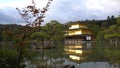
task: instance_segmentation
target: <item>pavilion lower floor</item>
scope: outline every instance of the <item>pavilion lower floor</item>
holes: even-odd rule
[[[76,35],[72,36],[65,36],[65,42],[64,40],[65,44],[80,44],[86,41],[91,41],[92,40],[92,36],[90,35]],[[88,38],[87,39],[87,37],[88,37]]]

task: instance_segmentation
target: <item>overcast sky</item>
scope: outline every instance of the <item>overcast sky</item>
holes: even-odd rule
[[[116,16],[120,15],[120,0],[53,0],[53,1],[49,8],[50,8],[49,11],[46,12],[46,18],[44,20],[46,21],[41,24],[44,24],[50,21],[51,20],[58,20],[60,23],[64,23],[70,21],[82,20],[91,19],[89,20],[95,19],[99,20],[102,19],[106,19],[108,15],[109,16],[113,15]],[[21,17],[18,13],[16,9],[16,7],[21,8],[23,8],[30,4],[31,4],[31,0],[0,0],[0,24],[25,24],[21,18]],[[41,8],[45,6],[48,0],[35,0],[35,1],[37,5],[37,7]]]

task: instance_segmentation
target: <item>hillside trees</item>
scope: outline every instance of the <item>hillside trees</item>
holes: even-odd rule
[[[63,36],[64,38],[63,34],[64,36],[64,25],[59,23],[58,21],[54,20],[51,21],[44,26],[42,26],[40,31],[38,32],[33,33],[31,36],[32,38],[37,40],[37,39],[42,42],[42,46],[43,45],[46,43],[48,44],[46,45],[51,45],[53,43],[57,43],[59,41],[63,41]]]
[[[112,43],[113,41],[116,42],[116,46],[118,41],[119,43],[120,37],[120,25],[119,27],[120,23],[119,25],[120,21],[120,17],[116,18],[117,25],[116,23],[116,25],[112,25],[108,27],[110,28],[104,30],[104,34],[105,32],[104,37],[106,40],[111,40]]]

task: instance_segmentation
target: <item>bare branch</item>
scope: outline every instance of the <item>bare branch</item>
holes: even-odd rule
[[[41,9],[36,8],[36,2],[35,4],[34,0],[32,0],[32,5],[28,5],[28,6],[20,10],[21,9],[16,8],[16,11],[17,9],[19,13],[22,17],[26,23],[26,26],[34,27],[42,25],[41,24],[41,22],[44,22],[43,18],[45,18],[45,16],[44,16],[46,11],[48,11],[48,7],[50,6],[51,2],[52,1],[54,0],[48,0],[48,2],[44,8],[40,10]]]

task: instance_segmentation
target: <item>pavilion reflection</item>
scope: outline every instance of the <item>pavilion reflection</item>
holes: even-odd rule
[[[65,45],[64,50],[65,54],[69,57],[67,58],[71,60],[71,61],[80,62],[84,61],[88,56],[89,55],[92,53],[91,47],[92,49],[92,45],[89,41],[89,43],[80,44],[76,45]]]

